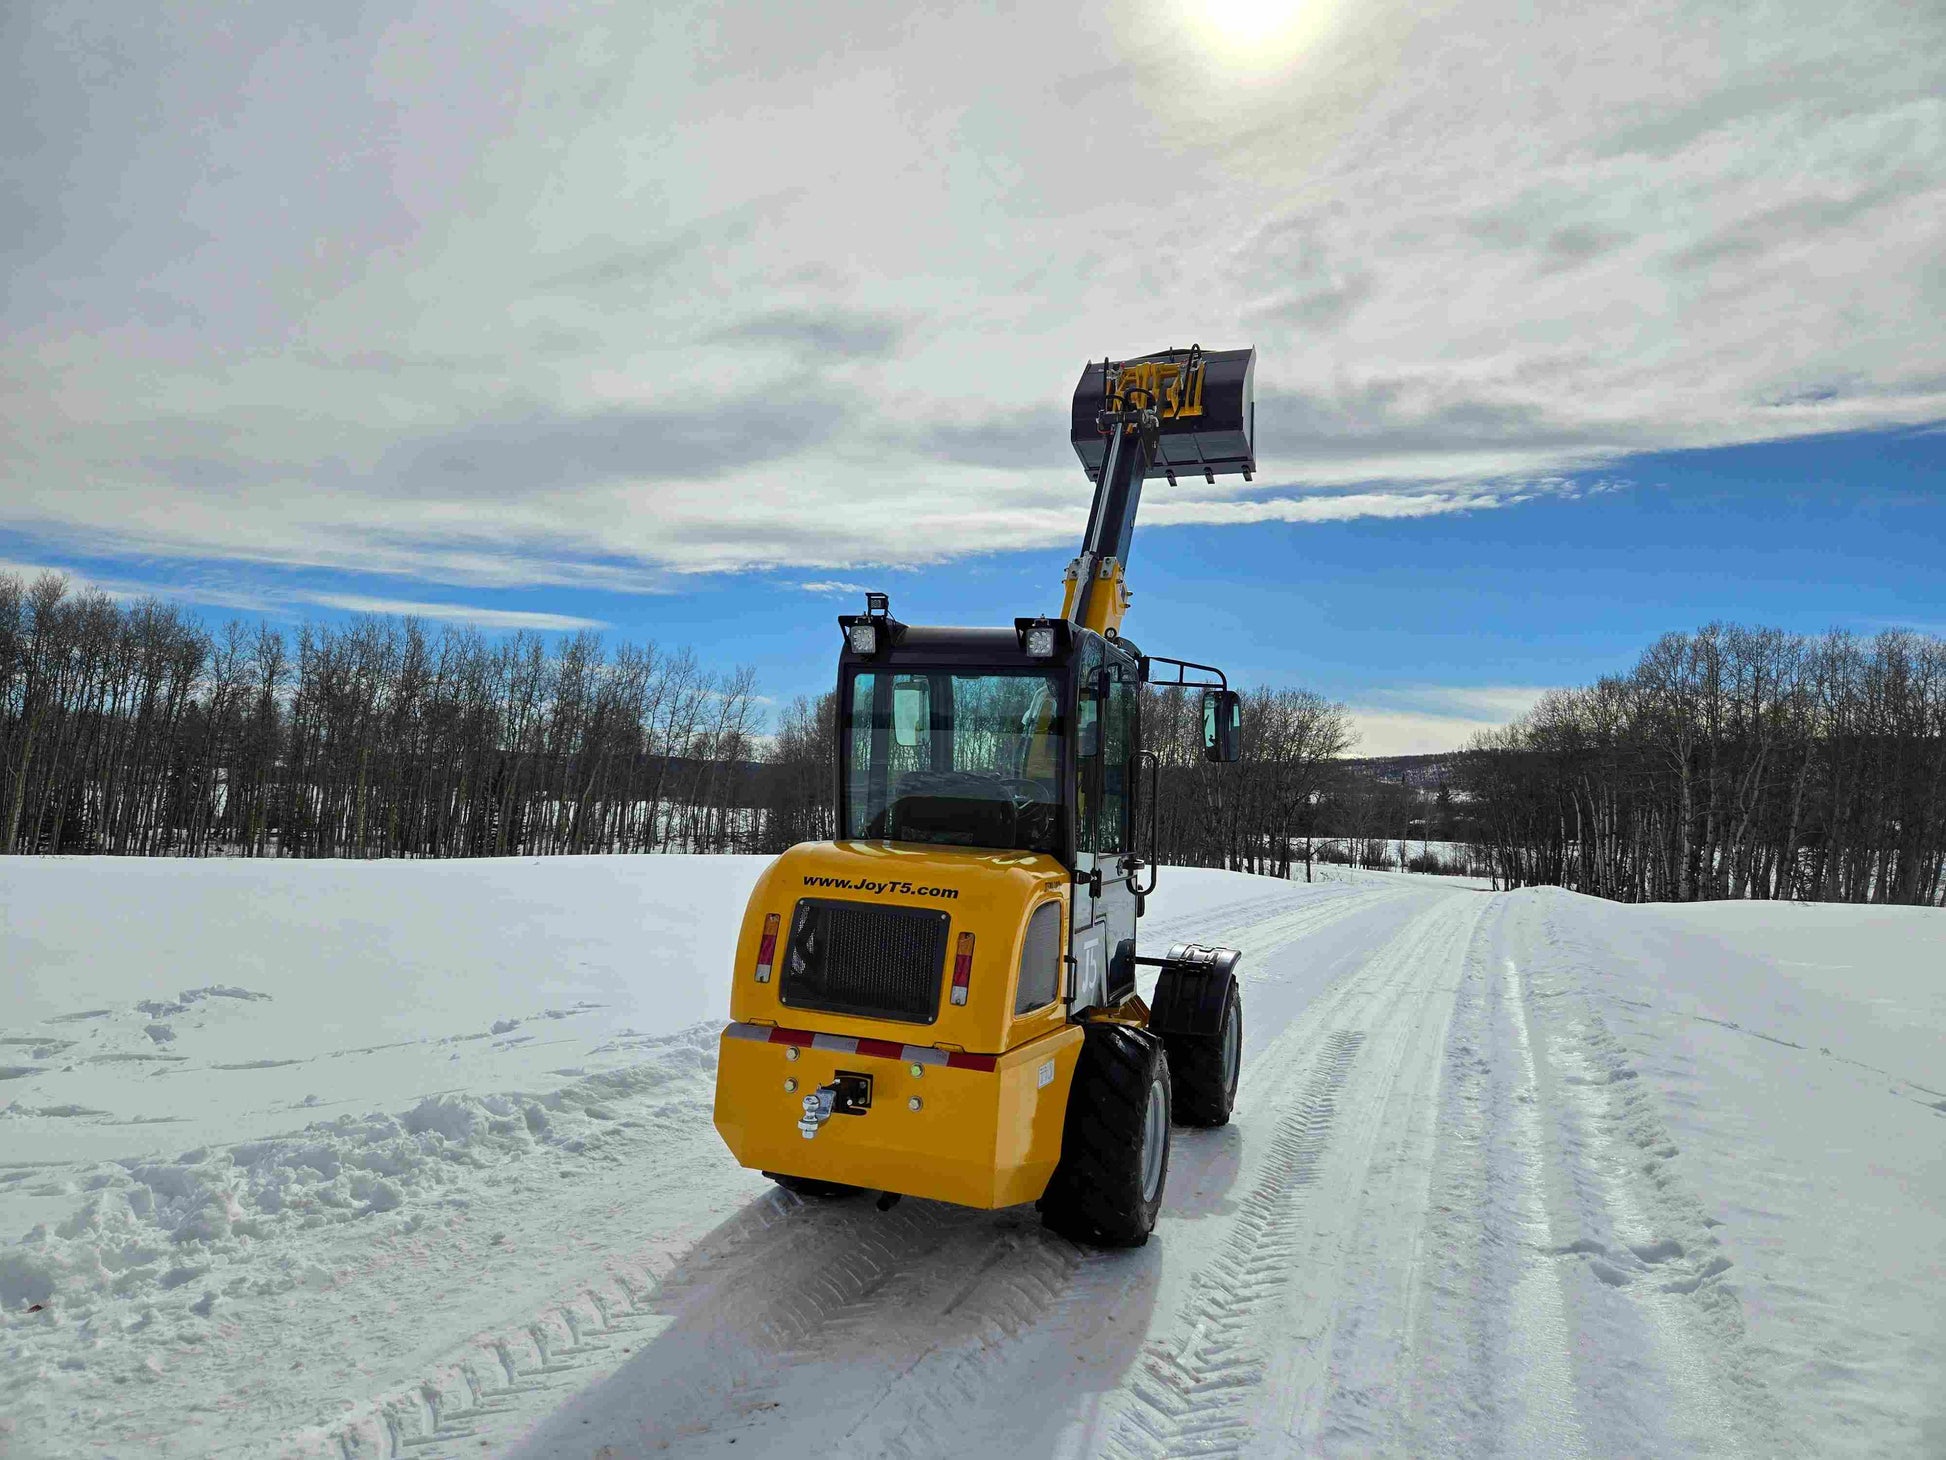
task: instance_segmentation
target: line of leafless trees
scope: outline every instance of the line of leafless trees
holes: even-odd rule
[[[1946,640],[1892,631],[1866,641],[1842,632],[1813,638],[1773,630],[1714,625],[1660,639],[1629,673],[1550,696],[1515,726],[1483,736],[1453,766],[1473,823],[1469,834],[1489,855],[1501,886],[1551,884],[1624,901],[1742,898],[1938,905],[1946,895]]]
[[[214,631],[174,606],[72,591],[63,579],[0,577],[0,852],[349,857],[535,855],[582,852],[769,851],[833,835],[833,697],[797,700],[764,735],[752,671],[714,672],[685,651],[603,643],[594,635],[486,637],[471,629],[376,617],[293,630],[231,622]],[[1245,760],[1230,766],[1202,760],[1199,695],[1160,687],[1144,690],[1144,743],[1158,754],[1153,846],[1163,861],[1288,876],[1321,860],[1409,863],[1412,838],[1468,845],[1467,863],[1507,887],[1549,883],[1626,901],[1747,897],[1936,904],[1946,901],[1946,641],[1907,633],[1813,637],[1719,625],[1659,640],[1629,673],[1547,697],[1529,716],[1446,762],[1450,787],[1405,786],[1344,762],[1355,738],[1346,709],[1308,691],[1260,689],[1245,695]]]
[[[626,644],[608,651],[594,634],[566,635],[550,646],[529,632],[489,640],[472,630],[383,617],[295,630],[231,623],[215,632],[171,605],[74,592],[53,574],[28,582],[0,574],[0,851],[181,855],[388,857],[754,849],[762,834],[752,786],[757,708],[751,670],[711,673],[687,653]]]

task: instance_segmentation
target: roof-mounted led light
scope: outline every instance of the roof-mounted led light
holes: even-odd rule
[[[1061,658],[1072,649],[1071,624],[1065,620],[1050,620],[1045,614],[1032,617],[1018,617],[1014,621],[1017,642],[1022,653],[1029,657],[1044,659]]]
[[[838,621],[844,634],[848,650],[855,655],[870,657],[895,647],[902,641],[907,627],[891,616],[888,595],[881,592],[868,592],[866,613],[862,615],[840,615]]]

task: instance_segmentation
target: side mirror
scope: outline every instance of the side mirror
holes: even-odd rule
[[[1221,762],[1236,762],[1241,756],[1241,696],[1231,689],[1206,692],[1203,698],[1203,735],[1205,760]]]

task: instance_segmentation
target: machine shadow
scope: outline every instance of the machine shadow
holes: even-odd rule
[[[883,1213],[870,1195],[804,1203],[779,1191],[752,1201],[699,1242],[605,1339],[633,1351],[613,1373],[556,1408],[509,1453],[522,1457],[622,1458],[653,1454],[1010,1453],[1070,1426],[1092,1427],[1100,1402],[1137,1359],[1150,1327],[1164,1256],[1164,1239],[1127,1251],[1088,1250],[1044,1231],[1032,1206],[982,1212],[911,1198]]]
[[[1235,1209],[1230,1193],[1242,1169],[1245,1141],[1242,1130],[1233,1123],[1212,1129],[1175,1128],[1172,1135],[1171,1162],[1162,1212],[1165,1217],[1196,1218],[1223,1215]]]

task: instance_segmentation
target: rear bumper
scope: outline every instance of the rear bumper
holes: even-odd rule
[[[714,1120],[716,1127],[741,1166],[984,1208],[1004,1207],[1039,1198],[1058,1162],[1066,1103],[1083,1034],[1071,1025],[999,1056],[952,1054],[934,1048],[735,1023],[720,1037]],[[797,1127],[805,1096],[841,1071],[872,1076],[872,1105],[863,1115],[833,1115],[810,1140]]]

